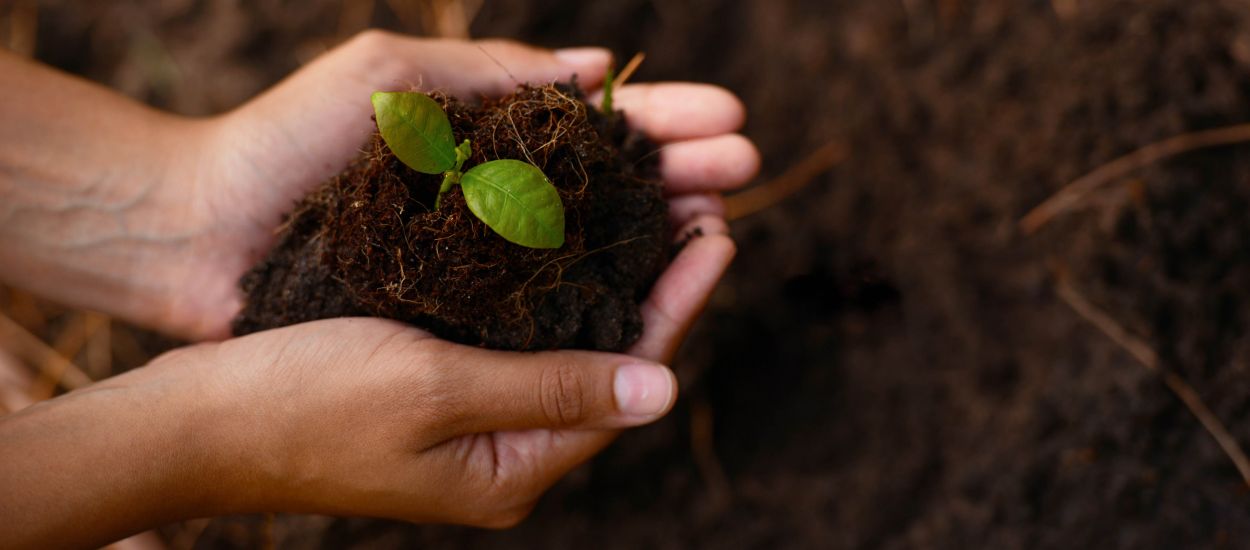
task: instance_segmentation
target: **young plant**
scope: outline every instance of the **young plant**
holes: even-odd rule
[[[399,160],[416,171],[428,174],[444,174],[434,207],[436,211],[441,205],[441,197],[456,185],[460,185],[470,211],[500,236],[513,243],[532,248],[558,248],[564,244],[564,208],[556,189],[537,166],[519,160],[503,159],[481,163],[465,172],[460,170],[473,153],[469,139],[456,146],[448,116],[432,98],[418,92],[374,92],[371,97],[379,130],[384,141]]]
[[[605,115],[611,117],[614,112],[614,101],[613,97],[615,85],[615,73],[614,64],[610,62],[606,70],[603,86],[603,95],[601,105],[601,112]]]

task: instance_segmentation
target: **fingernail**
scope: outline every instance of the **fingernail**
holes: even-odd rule
[[[664,412],[669,406],[674,394],[674,377],[669,369],[655,365],[627,365],[617,368],[614,380],[614,391],[618,409],[626,415],[645,417],[654,417]]]
[[[611,53],[607,50],[603,48],[593,47],[579,47],[577,48],[567,48],[555,50],[553,53],[556,58],[566,65],[576,66],[580,68],[601,68],[606,69],[611,59]]]

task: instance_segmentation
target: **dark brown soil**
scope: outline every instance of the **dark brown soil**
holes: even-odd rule
[[[536,87],[522,86],[512,95],[473,106],[445,96],[436,96],[447,112],[457,139],[470,138],[475,152],[465,167],[500,158],[531,160],[558,188],[566,213],[565,246],[550,250],[531,249],[505,241],[470,213],[458,186],[444,196],[439,210],[432,209],[442,176],[417,173],[399,161],[376,133],[362,158],[301,202],[289,219],[274,250],[241,280],[249,301],[234,323],[236,335],[328,317],[370,315],[405,321],[457,342],[514,350],[574,348],[621,351],[641,335],[642,325],[638,307],[667,259],[666,207],[654,175],[654,162],[624,128],[620,116],[605,117],[581,100],[574,87],[547,85]]]
[[[1054,295],[1055,269],[1066,269],[1072,286],[1161,355],[1163,366],[1186,379],[1245,448],[1250,439],[1250,145],[1221,147],[1188,154],[1137,171],[1029,238],[1015,230],[1018,218],[1072,179],[1144,144],[1189,131],[1250,121],[1250,6],[1235,0],[728,0],[576,2],[499,1],[486,3],[472,30],[476,36],[509,36],[549,46],[606,43],[620,56],[649,53],[635,80],[707,80],[740,93],[751,114],[745,131],[765,153],[765,177],[775,175],[830,139],[845,140],[852,152],[845,162],[778,207],[732,224],[741,255],[676,363],[684,396],[671,416],[653,426],[632,432],[553,490],[520,528],[499,532],[354,519],[280,517],[273,533],[283,548],[1239,548],[1250,538],[1250,493],[1212,439],[1167,387]],[[284,53],[305,38],[315,5],[331,28],[341,3],[325,0],[286,10],[250,8],[231,46],[199,49],[221,53],[220,65],[266,72],[249,90],[260,89],[298,64]],[[201,547],[250,547],[265,540],[257,518],[216,519],[200,540]],[[67,64],[105,54],[67,29],[40,34]],[[211,16],[173,16],[156,31],[173,45]],[[79,22],[90,9],[80,2],[60,11]],[[101,18],[99,25],[130,29],[132,18]],[[402,28],[379,6],[374,23]]]

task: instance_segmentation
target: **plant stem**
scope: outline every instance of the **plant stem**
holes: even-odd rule
[[[463,164],[471,157],[472,151],[470,140],[466,139],[459,145],[455,149],[456,159],[454,167],[450,170],[444,172],[444,178],[435,200],[434,210],[438,210],[441,205],[441,200],[444,194],[450,191],[452,187],[460,183]]]
[[[444,194],[451,190],[451,188],[459,182],[460,172],[454,170],[450,170],[444,173],[444,177],[434,204],[434,210],[438,210],[441,205],[441,200]]]
[[[604,115],[611,116],[613,112],[613,95],[615,84],[615,71],[613,63],[609,63],[604,79],[603,90],[603,98],[601,104],[601,110]]]

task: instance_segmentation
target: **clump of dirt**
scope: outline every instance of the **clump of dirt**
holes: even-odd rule
[[[512,95],[471,105],[445,95],[433,95],[447,113],[458,140],[470,138],[475,152],[464,168],[494,159],[523,159],[538,166],[558,190],[566,211],[566,244],[559,249],[531,249],[505,241],[470,212],[458,187],[444,196],[439,210],[432,209],[442,176],[417,173],[397,159],[376,132],[359,160],[304,199],[291,215],[271,253],[240,281],[249,300],[233,325],[236,335],[317,319],[350,315],[382,316],[420,326],[450,340],[501,349],[524,350],[576,347],[620,352],[641,335],[642,325],[638,306],[668,258],[666,208],[649,146],[627,130],[620,115],[605,116],[583,101],[574,85],[520,86]]]

